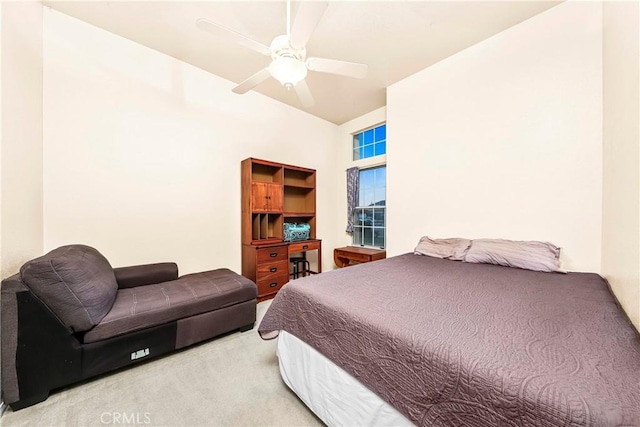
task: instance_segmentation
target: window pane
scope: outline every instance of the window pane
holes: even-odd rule
[[[367,158],[375,156],[374,155],[374,145],[365,145],[364,148],[364,157],[362,158]]]
[[[375,128],[375,141],[379,141],[386,140],[386,124]]]
[[[385,198],[384,189],[376,188],[374,191],[373,203],[371,204],[374,206],[384,206],[385,204]]]
[[[360,226],[364,225],[364,214],[362,210],[363,209],[356,209],[354,215],[354,226]]]
[[[376,187],[386,187],[386,167],[383,166],[375,169],[375,178],[374,182]]]
[[[366,246],[373,246],[373,229],[370,227],[364,227],[363,230],[363,239],[362,244]]]
[[[368,208],[370,209],[364,209],[364,225],[367,226],[373,226],[373,223],[374,209]]]
[[[372,144],[374,141],[374,130],[372,129],[368,130],[363,133],[364,137],[364,144]]]
[[[374,217],[374,220],[373,225],[377,227],[384,227],[385,225],[385,209],[375,209],[373,219]]]
[[[360,227],[354,227],[353,243],[356,245],[362,245],[362,228]]]
[[[360,143],[361,138],[361,134],[358,134],[353,136],[353,147],[354,149],[358,148],[361,144]]]
[[[374,186],[375,174],[375,169],[368,169],[364,170],[360,170],[360,187],[361,189],[366,188],[370,188]]]
[[[374,196],[374,190],[373,188],[369,188],[364,190],[364,195],[363,199],[359,201],[360,206],[371,206],[375,203]]]
[[[358,160],[360,159],[359,154],[359,149],[357,148],[356,147],[353,151],[353,160]]]
[[[375,144],[375,155],[379,155],[386,154],[386,141],[382,141]]]
[[[374,242],[373,246],[384,248],[385,246],[385,229],[383,228],[374,228]]]

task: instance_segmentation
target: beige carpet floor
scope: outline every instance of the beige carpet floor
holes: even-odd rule
[[[90,426],[121,425],[176,426],[315,426],[323,425],[283,382],[280,376],[276,354],[276,340],[263,341],[255,330],[271,301],[258,304],[258,321],[254,330],[243,333],[236,332],[145,363],[52,393],[46,401],[31,407],[15,412],[8,409],[0,419],[0,424],[4,426]]]

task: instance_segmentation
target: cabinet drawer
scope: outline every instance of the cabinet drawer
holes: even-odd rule
[[[337,255],[338,257],[347,259],[351,261],[361,263],[365,263],[371,261],[371,257],[370,255],[354,252],[347,252],[337,251]]]
[[[318,241],[305,241],[301,242],[295,243],[290,243],[289,246],[289,252],[293,253],[305,251],[310,250],[315,250],[320,248],[320,242]]]
[[[288,250],[287,246],[274,246],[276,247],[261,248],[257,249],[257,264],[270,263],[277,261],[288,261]]]
[[[267,281],[273,279],[274,277],[283,275],[284,273],[289,274],[289,261],[279,261],[270,263],[258,264],[256,272],[256,281]]]
[[[283,285],[287,283],[289,279],[289,275],[288,271],[272,278],[259,280],[258,279],[256,283],[258,287],[258,295],[261,296],[277,292]]]

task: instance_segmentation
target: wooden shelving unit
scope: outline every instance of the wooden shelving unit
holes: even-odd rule
[[[283,232],[284,222],[305,222],[310,224],[310,239],[316,239],[316,170],[252,158],[248,158],[241,162],[242,186],[242,274],[258,284],[260,300],[274,297],[277,290],[289,280],[288,259],[288,243],[283,241]]]

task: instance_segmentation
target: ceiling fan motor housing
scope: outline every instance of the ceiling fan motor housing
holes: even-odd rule
[[[287,35],[281,35],[276,37],[275,37],[271,43],[270,48],[271,56],[273,60],[283,57],[293,58],[302,61],[304,61],[306,57],[306,48],[296,49],[291,46],[289,39]]]
[[[288,35],[281,35],[274,38],[270,46],[272,61],[269,67],[270,74],[284,86],[289,90],[306,77],[307,73],[307,69],[304,61],[306,56],[306,48],[294,49],[290,44]]]

